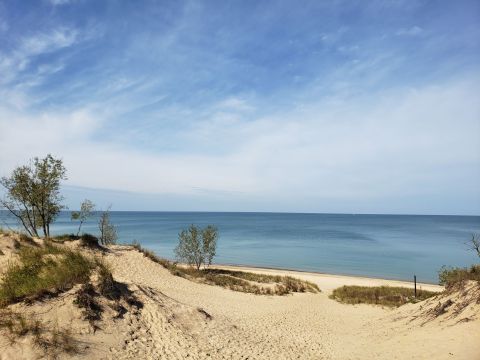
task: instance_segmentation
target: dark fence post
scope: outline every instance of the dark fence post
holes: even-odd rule
[[[416,275],[414,275],[414,295],[416,299],[417,296],[417,288]]]

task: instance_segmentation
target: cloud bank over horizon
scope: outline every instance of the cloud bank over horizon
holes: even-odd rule
[[[68,206],[75,209],[85,196],[103,206],[113,202],[114,210],[261,211],[444,214],[480,214],[480,105],[477,97],[480,92],[480,3],[473,1],[436,4],[424,1],[310,2],[298,9],[287,2],[219,2],[169,1],[128,4],[113,1],[59,0],[21,3],[0,2],[0,177],[31,158],[51,153],[63,159],[68,170],[65,192]]]

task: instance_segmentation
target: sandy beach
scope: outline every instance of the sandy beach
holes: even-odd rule
[[[286,269],[278,269],[257,267],[229,265],[215,265],[212,267],[222,269],[246,271],[255,273],[286,276],[291,276],[315,283],[322,289],[322,291],[330,292],[334,289],[344,285],[373,286],[397,286],[413,288],[415,283],[406,281],[385,279],[356,276],[340,275],[320,273],[304,271],[298,271]],[[417,282],[417,289],[421,289],[431,291],[443,291],[444,287],[439,285]]]
[[[372,285],[411,286],[413,284],[389,280],[277,270],[228,266],[224,268],[271,274],[288,275],[314,282],[321,288],[321,293],[297,293],[285,296],[270,296],[242,293],[215,286],[197,283],[171,274],[167,269],[145,257],[142,253],[128,246],[114,246],[101,256],[111,266],[115,280],[125,284],[144,306],[137,311],[128,311],[122,319],[116,319],[107,311],[95,332],[81,318],[80,310],[72,304],[75,288],[59,297],[30,305],[17,304],[12,307],[27,313],[41,313],[43,321],[54,323],[61,327],[69,327],[84,346],[83,355],[61,354],[60,359],[82,356],[91,359],[328,359],[479,359],[480,306],[475,300],[479,293],[478,286],[462,294],[449,294],[455,304],[469,300],[457,315],[453,307],[442,316],[432,317],[430,310],[447,299],[444,294],[419,303],[405,305],[397,309],[371,305],[348,305],[332,300],[328,296],[334,288],[344,285]],[[25,340],[12,345],[3,340],[0,359],[40,359],[42,354]],[[442,291],[442,286],[417,284],[424,289]]]

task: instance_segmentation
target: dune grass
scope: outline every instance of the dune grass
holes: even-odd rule
[[[29,298],[36,298],[49,293],[54,293],[64,291],[79,283],[85,283],[89,278],[92,271],[96,266],[94,262],[87,258],[77,251],[61,248],[47,241],[43,247],[39,247],[21,246],[18,251],[19,261],[14,263],[9,264],[6,270],[3,274],[0,284],[0,307]]]
[[[444,285],[447,290],[454,289],[458,287],[462,287],[466,282],[470,280],[480,282],[480,264],[476,264],[478,265],[473,265],[469,268],[462,268],[454,267],[456,268],[448,267],[443,266],[439,272],[439,281],[440,285]]]
[[[99,247],[99,239],[95,236],[91,234],[87,233],[85,233],[81,235],[77,235],[70,233],[72,234],[62,234],[51,237],[52,242],[62,243],[70,241],[80,240],[80,244],[83,246],[92,248]]]
[[[313,283],[288,276],[269,275],[240,271],[236,271],[210,268],[198,270],[194,268],[185,266],[178,266],[174,263],[168,260],[158,257],[152,251],[142,248],[137,242],[130,245],[142,253],[148,258],[166,268],[174,275],[194,281],[223,287],[231,290],[236,291],[261,295],[284,295],[296,292],[308,292],[315,293],[320,292],[319,287]]]
[[[391,307],[397,307],[405,304],[423,300],[436,295],[439,293],[417,289],[417,298],[414,297],[414,290],[410,288],[400,287],[380,286],[376,287],[358,286],[344,286],[334,290],[330,296],[330,298],[346,304],[370,304],[381,305]]]

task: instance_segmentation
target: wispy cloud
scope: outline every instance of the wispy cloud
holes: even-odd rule
[[[22,38],[18,46],[9,52],[0,52],[0,70],[5,76],[0,80],[0,84],[7,84],[16,80],[19,75],[27,69],[33,59],[38,56],[56,52],[58,50],[72,46],[76,42],[78,34],[76,30],[61,27],[51,31]],[[41,64],[36,71],[39,75],[43,75],[47,72],[53,73],[59,70],[63,65]],[[47,71],[49,70],[56,69],[56,71]]]

